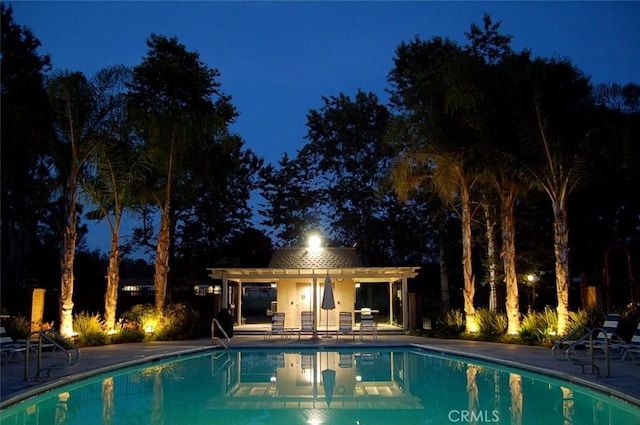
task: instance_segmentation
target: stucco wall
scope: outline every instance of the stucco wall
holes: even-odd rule
[[[285,327],[300,327],[301,317],[301,311],[313,311],[313,303],[312,282],[308,281],[291,279],[282,279],[278,281],[277,290],[278,312],[285,312]],[[355,303],[355,287],[352,279],[344,278],[339,282],[335,279],[332,280],[336,309],[327,311],[321,309],[322,299],[324,288],[324,279],[318,279],[316,293],[316,324],[319,330],[323,330],[327,325],[327,313],[328,315],[328,324],[329,328],[336,328],[338,324],[339,311],[348,311],[353,312]]]

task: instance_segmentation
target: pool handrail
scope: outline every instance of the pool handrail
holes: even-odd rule
[[[24,380],[29,381],[29,366],[31,347],[32,342],[37,340],[37,371],[35,377],[36,380],[40,381],[44,370],[48,370],[47,377],[50,378],[51,370],[74,365],[80,360],[81,354],[80,350],[74,343],[57,332],[53,330],[37,331],[32,332],[27,336],[26,343],[26,349],[24,365]],[[42,366],[42,348],[53,347],[53,350],[57,349],[67,355],[67,361],[65,364],[46,367]],[[42,343],[46,341],[49,343]]]
[[[568,361],[581,367],[581,374],[585,371],[584,366],[591,366],[591,373],[595,373],[597,377],[600,377],[600,371],[598,366],[596,365],[594,357],[594,335],[598,336],[602,331],[606,336],[606,330],[603,328],[593,328],[585,335],[578,340],[572,343],[565,351],[565,356]],[[602,350],[603,349],[605,357],[606,373],[606,377],[611,377],[610,348],[616,348],[615,344],[610,344],[609,338],[604,337]],[[573,356],[577,347],[586,347],[589,353],[588,361],[581,360]]]
[[[215,335],[215,325],[220,330],[228,342],[230,342],[230,339],[228,335],[217,318],[213,318],[211,326],[211,335],[212,341],[218,341],[223,345],[225,349],[228,349],[228,346],[219,338]]]

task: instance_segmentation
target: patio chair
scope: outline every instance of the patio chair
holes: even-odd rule
[[[628,353],[632,359],[632,360],[636,360],[633,354],[640,354],[640,324],[639,322],[630,342],[624,345],[622,348],[624,352],[622,358],[623,361],[626,357]]]
[[[352,368],[353,366],[353,356],[354,356],[352,352],[340,352],[339,355],[339,368]]]
[[[360,339],[362,342],[364,334],[369,333],[373,335],[377,341],[377,324],[375,323],[373,315],[370,308],[361,308],[360,335]]]
[[[302,333],[309,334],[313,334],[315,331],[315,319],[313,311],[302,311],[301,314],[301,326],[298,330],[298,339],[300,340]]]
[[[285,312],[274,312],[272,316],[272,320],[271,329],[266,332],[264,336],[265,340],[269,338],[274,335],[279,335],[284,338],[285,334]]]
[[[23,343],[16,342],[8,333],[5,329],[4,326],[0,326],[0,353],[1,359],[5,362],[7,362],[17,355],[22,356],[22,353],[26,352],[26,345]]]
[[[583,343],[574,344],[574,348],[576,346],[583,345],[588,351],[599,350],[604,350],[608,347],[609,351],[617,350],[621,350],[626,343],[623,339],[616,334],[622,319],[619,314],[608,314],[602,327],[604,331],[598,332],[591,342],[586,338]]]
[[[355,341],[355,335],[354,330],[352,324],[352,312],[339,312],[339,326],[336,332],[336,338],[339,339],[339,334],[351,334],[354,341]]]

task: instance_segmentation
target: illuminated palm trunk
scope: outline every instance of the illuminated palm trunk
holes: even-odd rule
[[[107,286],[105,296],[105,323],[107,330],[112,331],[115,327],[117,302],[118,298],[119,278],[119,242],[117,230],[112,236],[110,253],[109,258],[109,265],[107,275]]]
[[[555,265],[557,299],[558,329],[558,335],[564,335],[566,331],[568,319],[569,289],[569,262],[568,255],[569,251],[568,232],[568,226],[566,208],[563,201],[559,200],[553,203],[554,219],[554,243]]]
[[[487,256],[488,260],[490,296],[489,297],[489,311],[496,311],[497,307],[497,299],[496,284],[497,276],[495,230],[496,223],[494,214],[489,204],[485,203],[484,207],[486,228],[487,250]]]
[[[515,216],[514,212],[515,196],[513,189],[508,189],[503,192],[502,203],[503,201],[502,224],[502,252],[506,289],[506,311],[508,322],[507,333],[511,335],[516,334],[520,326],[519,309],[519,297],[516,267],[515,230]]]
[[[114,422],[115,410],[115,388],[114,377],[103,379],[102,384],[102,425],[112,425],[115,421]]]
[[[462,223],[462,262],[464,277],[464,305],[466,328],[466,332],[477,332],[477,325],[474,305],[475,285],[475,279],[472,266],[472,242],[471,219],[471,206],[470,197],[467,185],[463,182],[461,185],[461,191],[462,213],[461,217]]]
[[[155,307],[159,310],[163,310],[166,304],[167,285],[169,268],[169,256],[170,234],[170,221],[168,207],[162,210],[160,227],[158,235],[156,256],[154,281],[155,293]]]
[[[65,223],[63,231],[61,251],[61,282],[60,305],[60,334],[64,336],[71,336],[73,333],[73,314],[74,264],[77,236],[77,216],[76,212],[77,188],[75,173],[71,173],[71,176],[67,180],[67,189],[65,192]]]
[[[511,399],[511,425],[519,425],[522,423],[523,405],[522,377],[522,376],[518,374],[510,373],[509,376],[509,384]]]

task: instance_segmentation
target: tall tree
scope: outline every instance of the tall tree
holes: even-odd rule
[[[519,146],[517,132],[515,128],[514,112],[520,109],[516,106],[520,100],[520,73],[518,67],[529,63],[529,53],[525,51],[517,55],[513,52],[510,45],[512,37],[500,33],[500,22],[494,23],[489,15],[485,14],[483,18],[483,28],[473,23],[466,36],[470,43],[468,49],[481,65],[482,108],[480,108],[479,131],[484,137],[484,149],[487,154],[482,162],[486,167],[484,175],[486,184],[483,190],[485,197],[490,193],[495,194],[500,203],[501,235],[502,239],[501,256],[503,263],[504,279],[506,286],[506,309],[508,321],[507,333],[515,334],[519,327],[519,298],[516,265],[516,228],[515,207],[519,188],[512,169],[508,165],[513,161],[505,161],[504,156],[517,156]],[[487,218],[487,236],[489,249],[493,237],[490,214]],[[490,276],[495,270],[494,257],[490,251],[488,256]],[[492,211],[493,201],[485,202],[485,212]],[[491,299],[495,302],[495,288],[491,292]]]
[[[180,182],[173,204],[176,222],[175,242],[174,269],[180,271],[181,276],[202,279],[206,279],[206,268],[212,266],[211,260],[225,258],[230,240],[249,229],[252,216],[249,204],[252,192],[256,186],[256,175],[263,162],[252,151],[244,148],[242,139],[238,136],[222,132],[201,145],[197,160],[193,162],[189,173]]]
[[[73,308],[74,262],[78,239],[78,223],[79,219],[78,200],[81,185],[94,155],[107,138],[108,123],[113,113],[113,105],[109,91],[102,86],[97,78],[90,81],[81,73],[60,72],[53,75],[47,85],[54,114],[54,124],[56,139],[53,149],[57,173],[59,178],[63,202],[63,219],[61,249],[61,288],[60,301],[61,305],[60,332],[63,336],[73,334]]]
[[[279,161],[278,168],[270,164],[260,170],[260,193],[266,202],[260,206],[259,212],[263,218],[261,224],[273,230],[273,235],[280,244],[293,246],[301,245],[310,230],[320,228],[321,216],[314,207],[320,191],[312,177],[312,171],[308,169],[296,158],[292,159],[285,153]]]
[[[95,208],[87,213],[88,218],[106,221],[111,234],[111,240],[107,273],[107,283],[104,304],[104,315],[105,325],[108,330],[113,330],[115,326],[119,281],[120,247],[120,228],[125,208],[130,207],[134,201],[133,190],[141,177],[145,162],[139,155],[128,127],[126,116],[126,83],[130,80],[131,74],[130,70],[120,65],[99,71],[95,79],[96,89],[107,96],[105,101],[111,104],[107,107],[111,112],[105,120],[105,141],[95,151],[82,186],[90,204]]]
[[[354,99],[344,94],[323,99],[324,105],[318,110],[311,110],[307,116],[308,142],[297,156],[304,168],[315,171],[318,186],[323,188],[320,198],[316,200],[316,208],[323,210],[326,217],[330,217],[331,234],[333,239],[346,246],[357,244],[357,248],[365,264],[379,263],[381,247],[375,245],[380,239],[374,230],[380,230],[382,218],[386,215],[380,199],[379,188],[385,172],[385,165],[389,157],[384,140],[385,133],[390,116],[386,108],[380,104],[376,95],[358,90]]]
[[[237,115],[229,97],[221,93],[218,70],[210,68],[200,60],[198,52],[190,52],[177,39],[152,34],[147,42],[148,52],[141,64],[135,67],[129,97],[129,113],[138,135],[144,142],[150,157],[154,158],[154,167],[149,176],[149,197],[159,211],[159,228],[157,234],[154,283],[156,308],[163,309],[166,303],[169,272],[170,253],[176,222],[172,203],[179,185],[190,172],[190,168],[197,160],[202,145],[208,143],[214,135],[224,131]]]
[[[539,59],[534,61],[531,68],[532,84],[532,92],[528,116],[528,156],[525,160],[527,165],[525,178],[528,178],[532,185],[547,194],[551,204],[553,215],[554,245],[558,324],[558,334],[565,334],[568,322],[570,273],[569,268],[569,229],[567,211],[567,203],[570,196],[584,176],[585,168],[584,156],[589,143],[591,107],[592,103],[591,88],[588,79],[568,61],[545,60]]]
[[[410,43],[402,43],[396,51],[395,65],[388,78],[392,84],[391,101],[401,114],[400,127],[404,129],[398,133],[406,147],[397,158],[394,167],[393,177],[396,189],[400,195],[408,193],[411,189],[429,181],[445,202],[460,215],[462,230],[462,264],[464,280],[464,306],[467,332],[477,332],[474,303],[475,287],[475,278],[472,259],[472,218],[473,212],[472,195],[477,183],[477,171],[474,166],[474,158],[477,153],[477,108],[480,95],[476,83],[477,60],[454,42],[437,37],[427,41],[417,38]]]
[[[1,138],[2,150],[0,171],[1,209],[1,279],[3,286],[8,283],[23,284],[25,279],[33,276],[25,276],[25,272],[39,267],[38,263],[28,264],[28,258],[32,257],[37,245],[42,243],[41,227],[47,227],[46,208],[49,203],[52,186],[50,167],[49,145],[52,134],[50,110],[44,84],[44,75],[50,68],[49,56],[37,54],[40,42],[29,29],[14,23],[12,8],[1,3],[0,46],[2,113]]]

